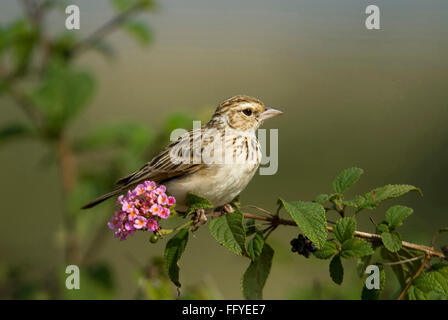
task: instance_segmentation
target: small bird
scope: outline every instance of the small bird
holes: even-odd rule
[[[243,95],[239,95],[228,99],[219,104],[210,121],[206,124],[199,128],[191,130],[170,144],[159,154],[137,171],[117,181],[118,188],[100,197],[83,207],[83,209],[91,208],[107,199],[120,194],[147,180],[166,185],[167,192],[176,198],[176,210],[181,211],[186,210],[186,196],[190,192],[208,199],[216,208],[225,206],[243,191],[254,175],[260,163],[261,157],[260,146],[255,133],[264,120],[283,114],[278,110],[267,107],[258,99]]]

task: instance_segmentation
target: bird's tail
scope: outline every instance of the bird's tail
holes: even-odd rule
[[[110,198],[123,192],[127,188],[120,188],[103,195],[104,196],[98,198],[84,206],[80,209],[86,209],[91,208],[104,201]]]

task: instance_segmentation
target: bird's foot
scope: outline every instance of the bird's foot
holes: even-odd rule
[[[234,212],[234,209],[231,204],[227,204],[223,206],[222,209],[222,213],[225,214],[229,213]]]
[[[199,227],[201,225],[206,223],[207,221],[207,217],[205,214],[205,210],[203,209],[197,209],[193,214],[192,221],[193,219],[193,227],[194,227],[192,231],[196,231]]]

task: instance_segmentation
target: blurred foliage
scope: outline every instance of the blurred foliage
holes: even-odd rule
[[[101,124],[93,130],[72,135],[70,127],[79,115],[88,108],[97,87],[95,76],[89,71],[75,63],[80,55],[87,50],[96,50],[108,57],[115,56],[115,51],[105,37],[109,33],[120,29],[145,47],[153,41],[153,33],[145,21],[136,19],[135,15],[155,10],[156,6],[153,0],[110,0],[116,14],[97,29],[102,32],[95,32],[83,39],[79,39],[78,34],[65,30],[61,25],[61,32],[50,37],[43,27],[45,18],[51,11],[56,10],[63,15],[67,4],[63,1],[33,1],[22,2],[23,16],[10,23],[0,25],[0,95],[8,96],[27,118],[0,125],[0,146],[5,147],[5,143],[27,139],[33,139],[44,144],[48,151],[39,165],[58,166],[63,183],[61,187],[65,201],[61,210],[65,222],[61,230],[55,233],[62,235],[66,261],[54,263],[52,272],[42,270],[37,271],[31,266],[18,266],[2,264],[0,268],[0,299],[50,299],[54,298],[87,299],[115,298],[117,293],[114,271],[108,263],[95,260],[96,253],[100,250],[107,229],[105,215],[111,212],[111,206],[102,207],[103,214],[80,214],[80,207],[89,199],[110,190],[115,181],[130,171],[137,169],[167,141],[173,128],[190,128],[194,116],[178,113],[169,116],[161,127],[156,130],[137,122]],[[176,297],[163,270],[160,258],[155,258],[149,265],[141,268],[135,264],[138,297],[148,299],[171,299]],[[82,276],[81,290],[66,290],[65,285],[65,266],[69,264],[80,265]],[[207,298],[212,297],[205,285],[183,292],[190,297]]]

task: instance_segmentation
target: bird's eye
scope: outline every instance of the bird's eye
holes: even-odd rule
[[[251,116],[252,114],[252,110],[250,109],[244,109],[243,112],[246,116]]]

